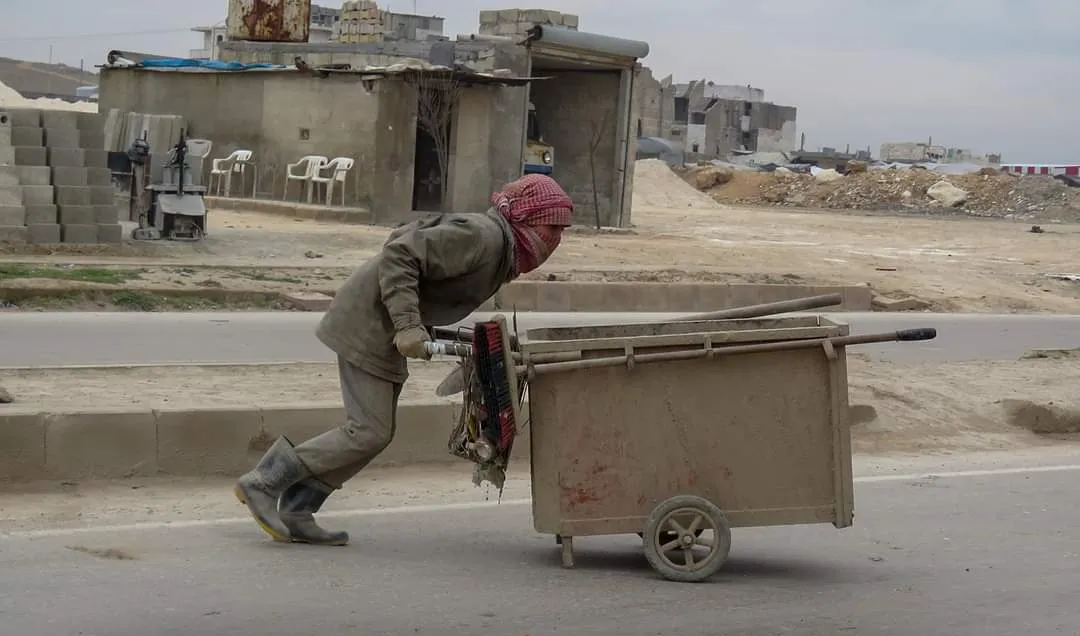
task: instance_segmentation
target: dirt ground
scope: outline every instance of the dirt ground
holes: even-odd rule
[[[640,167],[636,173],[632,232],[597,232],[575,227],[549,262],[525,278],[573,280],[771,282],[818,284],[868,284],[886,296],[915,296],[939,311],[1010,312],[1080,312],[1080,284],[1068,276],[1080,272],[1073,255],[1080,225],[1060,223],[1044,224],[1042,233],[1030,233],[1031,224],[1008,220],[875,214],[855,210],[824,211],[724,206],[690,186],[669,170]],[[60,264],[70,270],[95,262],[135,271],[136,275],[108,286],[115,289],[216,289],[268,291],[335,289],[352,268],[379,249],[389,229],[381,227],[343,225],[252,213],[215,211],[210,214],[210,236],[198,245],[165,242],[114,247],[46,248],[0,247],[0,262],[40,263],[47,268]],[[60,275],[52,280],[0,275],[2,286],[72,285]]]
[[[856,453],[926,453],[1006,449],[1051,443],[1046,434],[1080,434],[1080,401],[1069,402],[1080,379],[1080,367],[1073,356],[1012,361],[914,365],[870,361],[860,354],[849,354],[849,401],[853,408],[853,440]],[[16,400],[8,407],[50,410],[120,407],[166,408],[180,404],[190,405],[195,395],[200,406],[275,405],[299,402],[339,402],[340,396],[335,365],[328,364],[42,369],[0,370],[0,382]],[[433,390],[453,366],[452,361],[411,362],[410,379],[403,394],[404,401],[459,401],[460,396],[438,399]],[[1056,417],[1035,407],[1054,407],[1064,410]],[[184,386],[184,394],[178,398],[175,386]],[[1038,426],[1042,436],[1031,433]]]

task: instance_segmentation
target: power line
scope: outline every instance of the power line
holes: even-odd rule
[[[49,42],[63,40],[98,39],[99,38],[167,34],[185,32],[190,32],[190,28],[176,28],[172,29],[152,30],[124,32],[69,35],[53,36],[36,36],[5,38],[0,38],[0,43],[15,42]]]

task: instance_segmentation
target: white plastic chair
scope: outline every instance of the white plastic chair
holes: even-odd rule
[[[303,188],[307,188],[306,197],[308,203],[312,202],[312,189],[313,179],[328,164],[328,157],[316,155],[309,155],[301,158],[296,162],[287,164],[286,168],[285,181],[282,200],[286,200],[289,186],[292,181],[300,181]]]
[[[321,184],[325,187],[325,201],[327,206],[331,206],[333,191],[336,183],[340,183],[341,199],[341,206],[345,206],[345,187],[347,174],[354,167],[354,159],[346,157],[336,157],[328,162],[311,180],[314,187]],[[324,170],[328,176],[321,175]]]
[[[222,188],[224,184],[224,196],[228,197],[231,191],[231,178],[234,173],[239,174],[243,184],[247,166],[251,163],[252,151],[248,150],[238,149],[226,157],[213,160],[210,173],[210,187],[213,188],[216,177],[218,195],[222,194]]]

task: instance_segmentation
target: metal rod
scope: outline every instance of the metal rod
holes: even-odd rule
[[[833,293],[789,300],[739,307],[711,312],[701,313],[674,319],[678,322],[752,318],[838,305],[844,301],[841,293]]]
[[[823,347],[828,343],[835,347],[840,347],[881,342],[929,340],[936,337],[936,330],[932,328],[924,328],[874,334],[796,340],[684,351],[640,354],[632,356],[632,365],[660,362],[688,360],[703,358],[709,359],[731,355],[804,349]],[[541,364],[520,365],[516,367],[517,372],[540,375],[551,373],[597,368],[620,366],[628,364],[629,356],[620,356]]]

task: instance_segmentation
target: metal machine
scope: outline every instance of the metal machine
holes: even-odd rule
[[[209,154],[210,142],[199,139],[188,139],[182,129],[178,143],[172,147],[160,167],[156,165],[145,137],[136,140],[128,152],[134,173],[132,181],[132,218],[138,219],[139,227],[132,232],[135,240],[171,240],[198,241],[205,237],[207,213],[204,197],[208,187],[201,185],[201,170],[192,168],[191,159],[198,159],[201,167],[201,159]]]
[[[544,142],[536,112],[535,106],[530,100],[528,109],[526,143],[525,154],[523,164],[523,174],[530,174],[537,173],[550,175],[553,171],[554,147],[548,143]]]

